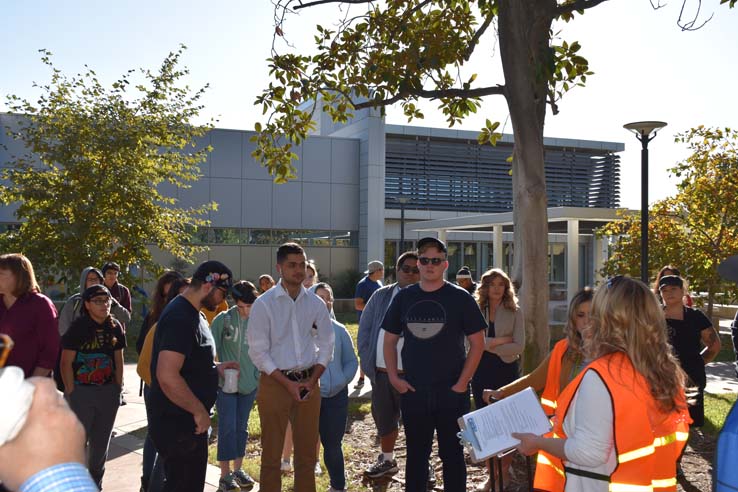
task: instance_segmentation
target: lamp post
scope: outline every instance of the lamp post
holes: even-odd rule
[[[648,285],[649,278],[648,263],[648,223],[649,219],[648,208],[648,143],[655,137],[659,130],[668,124],[660,121],[641,121],[625,124],[624,128],[634,133],[642,145],[641,156],[641,266],[641,280]]]
[[[400,244],[398,250],[397,256],[403,253],[404,243],[404,237],[405,215],[405,208],[406,204],[410,202],[410,198],[401,195],[394,198],[400,205],[401,216],[400,219]]]

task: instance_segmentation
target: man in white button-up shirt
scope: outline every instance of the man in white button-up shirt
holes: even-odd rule
[[[247,334],[250,358],[261,372],[257,400],[261,426],[262,457],[260,475],[260,491],[277,492],[281,490],[280,460],[287,422],[291,422],[293,431],[295,475],[294,488],[295,492],[315,492],[314,466],[317,461],[316,443],[318,439],[320,404],[319,379],[333,354],[334,334],[329,315],[322,300],[301,285],[306,275],[306,256],[302,247],[294,243],[285,243],[278,249],[276,266],[281,278],[277,285],[260,296],[252,306]]]

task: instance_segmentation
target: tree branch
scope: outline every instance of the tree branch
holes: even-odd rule
[[[459,97],[476,98],[491,95],[504,95],[504,85],[493,86],[474,89],[448,89],[426,90],[407,90],[387,99],[379,101],[372,100],[354,104],[354,108],[358,110],[372,107],[387,106],[395,103],[409,96],[428,99],[436,99],[446,97]]]
[[[464,55],[464,60],[468,61],[473,53],[475,48],[479,41],[482,35],[483,35],[494,19],[495,15],[489,14],[484,22],[476,32],[473,37]]]
[[[315,0],[311,2],[304,3],[300,0],[300,5],[293,8],[297,10],[310,7],[317,5],[332,3],[360,4],[365,3],[371,3],[375,0]]]
[[[580,10],[584,10],[592,8],[608,0],[574,0],[564,4],[558,6],[555,12],[559,15],[570,13]]]

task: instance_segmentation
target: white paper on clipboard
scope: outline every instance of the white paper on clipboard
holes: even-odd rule
[[[532,433],[538,435],[543,435],[551,430],[551,425],[540,404],[537,396],[533,389],[529,387],[524,390],[511,396],[465,415],[459,419],[460,432],[459,437],[469,449],[473,461],[478,462],[499,454],[516,446],[520,441],[511,437],[511,433]]]

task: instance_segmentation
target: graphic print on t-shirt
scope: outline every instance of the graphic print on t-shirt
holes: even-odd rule
[[[83,344],[77,352],[74,364],[75,374],[75,380],[76,384],[97,385],[107,384],[113,380],[113,375],[114,363],[112,358],[109,353],[104,353],[103,350],[111,350],[116,345],[117,341],[116,337],[109,333],[98,330],[95,337]]]
[[[447,319],[446,312],[441,304],[433,300],[421,300],[411,305],[407,312],[406,321],[407,330],[418,339],[427,340],[437,336],[443,329]]]

